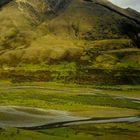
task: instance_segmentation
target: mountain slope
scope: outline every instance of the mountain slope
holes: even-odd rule
[[[11,0],[10,2],[4,1],[0,15],[0,58],[1,69],[12,71],[14,69],[17,74],[18,69],[23,75],[27,75],[20,70],[32,71],[34,68],[37,71],[43,70],[56,73],[55,79],[65,79],[78,79],[79,82],[91,82],[108,83],[110,79],[111,83],[140,83],[138,72],[133,73],[133,71],[139,71],[140,67],[140,53],[139,49],[140,45],[140,26],[139,13],[135,11],[127,9],[123,9],[114,5],[106,0],[15,0]],[[79,77],[73,74],[71,78],[69,74],[71,73],[75,73],[80,72]],[[107,74],[109,70],[111,74]],[[65,70],[65,77],[64,72],[60,73]],[[102,76],[102,82],[100,80]]]
[[[11,1],[13,0],[1,0],[0,3],[0,7],[10,2]]]

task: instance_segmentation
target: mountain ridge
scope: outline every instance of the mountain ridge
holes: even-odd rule
[[[18,72],[18,69],[29,72],[28,70],[32,71],[32,67],[37,67],[35,71],[45,69],[51,73],[58,73],[64,75],[59,71],[65,71],[67,78],[70,78],[69,72],[73,73],[71,67],[75,70],[75,73],[80,72],[78,79],[83,82],[83,78],[87,81],[93,82],[97,81],[98,77],[102,77],[106,76],[103,81],[107,83],[108,79],[112,79],[112,83],[120,81],[115,79],[116,76],[121,75],[116,79],[121,79],[125,83],[127,78],[129,77],[129,83],[138,81],[139,76],[132,73],[132,71],[139,70],[140,66],[140,53],[139,49],[140,45],[140,26],[138,17],[136,16],[140,14],[130,9],[123,9],[105,0],[52,0],[54,1],[46,0],[18,0],[16,1],[10,1],[7,5],[6,3],[0,12],[0,21],[1,19],[0,28],[1,33],[0,36],[0,59],[1,69],[11,71],[11,68]],[[52,68],[51,72],[47,69],[49,64]],[[58,67],[62,70],[56,70],[52,67]],[[102,67],[103,75],[99,72]],[[108,75],[107,71],[111,71],[112,74]],[[24,71],[22,75],[26,75]],[[68,64],[68,67],[64,65]],[[130,74],[129,69],[132,74]]]

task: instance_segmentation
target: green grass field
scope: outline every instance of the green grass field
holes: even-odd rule
[[[124,139],[131,140],[138,140],[140,136],[139,127],[140,127],[140,123],[134,123],[130,124],[126,123],[111,123],[109,124],[95,124],[81,125],[68,127],[62,128],[56,128],[47,130],[33,131],[25,130],[13,129],[1,130],[0,132],[0,136],[1,140],[20,140],[18,139],[25,140],[51,140],[49,139],[56,140],[94,140],[92,139],[99,140],[112,140],[112,138],[115,140],[119,140],[117,139],[124,140]]]
[[[101,88],[101,86],[92,86],[68,84],[62,85],[64,84],[50,83],[36,83],[38,82],[30,83],[23,83],[17,84],[19,83],[13,84],[7,81],[1,82],[0,87],[0,105],[3,106],[10,106],[8,105],[18,106],[35,107],[47,109],[51,109],[62,110],[71,112],[74,116],[99,117],[112,117],[131,116],[135,116],[140,115],[140,104],[124,97],[133,97],[140,98],[140,93],[139,86],[113,86],[115,87],[107,86],[102,86],[103,90],[96,88]],[[111,123],[93,124],[89,124],[75,125],[66,127],[54,128],[38,130],[28,130],[12,128],[4,129],[0,129],[0,139],[3,140],[48,140],[52,139],[61,140],[91,140],[95,139],[100,140],[112,140],[112,138],[115,140],[119,139],[122,140],[126,139],[129,140],[138,140],[140,135],[140,122],[134,123]],[[120,96],[125,98],[120,99],[114,97]]]

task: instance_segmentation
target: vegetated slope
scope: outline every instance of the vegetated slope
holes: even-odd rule
[[[110,83],[139,83],[140,53],[139,49],[140,45],[140,21],[138,17],[140,16],[138,12],[132,10],[119,8],[106,0],[16,0],[9,3],[3,6],[0,12],[0,59],[1,69],[9,71],[16,71],[16,76],[9,74],[9,78],[16,77],[19,79],[26,79],[31,76],[29,79],[38,80],[53,80],[51,79],[77,82],[82,83],[82,82]],[[47,72],[46,79],[40,77],[44,77],[44,71]],[[32,76],[36,71],[36,77]]]
[[[140,13],[133,9],[129,8],[126,9],[128,14],[132,14],[130,15],[138,19],[139,21],[140,17]]]

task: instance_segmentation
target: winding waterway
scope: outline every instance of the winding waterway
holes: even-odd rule
[[[116,117],[106,117],[108,118],[103,117],[99,117],[93,118],[95,117],[89,118],[80,116],[80,117],[75,116],[71,115],[71,113],[66,111],[56,110],[48,110],[37,108],[26,107],[12,106],[1,106],[0,109],[0,128],[14,127],[28,129],[36,130],[37,129],[42,129],[60,127],[72,125],[83,124],[88,123],[86,124],[93,123],[101,123],[120,122],[135,122],[140,121],[140,116]]]

